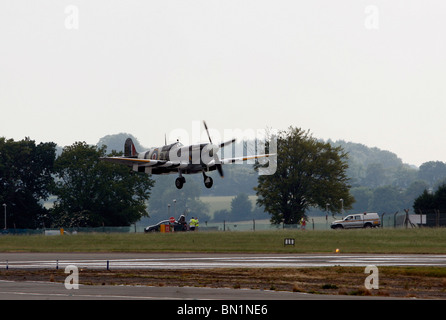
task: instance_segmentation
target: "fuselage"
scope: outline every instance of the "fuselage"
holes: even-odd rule
[[[133,158],[142,159],[157,160],[160,162],[155,165],[148,167],[140,166],[138,169],[139,172],[143,172],[155,174],[162,174],[177,173],[180,169],[182,173],[191,174],[206,171],[212,171],[216,169],[215,164],[212,160],[214,159],[213,155],[215,146],[209,143],[206,143],[184,146],[179,142],[178,142],[160,147],[151,148],[146,151],[138,153]],[[176,165],[162,166],[169,161],[173,161],[177,163]]]

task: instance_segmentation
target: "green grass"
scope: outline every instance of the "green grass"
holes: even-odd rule
[[[122,234],[118,233],[108,233],[84,234],[57,236],[31,235],[29,236],[7,235],[0,237],[0,252],[189,252],[243,252],[266,253],[272,252],[283,253],[334,253],[337,247],[343,253],[446,253],[446,228],[424,229],[389,229],[308,231],[292,230],[287,230],[244,232],[201,232],[173,233],[167,234],[153,233],[149,234],[135,233]],[[296,239],[295,246],[283,246],[283,240],[290,237]]]

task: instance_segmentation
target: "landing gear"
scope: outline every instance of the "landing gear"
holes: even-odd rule
[[[178,177],[175,181],[175,186],[178,188],[176,189],[180,189],[182,188],[184,183],[186,183],[186,182],[185,178],[180,175],[180,177]]]
[[[211,188],[213,184],[213,179],[210,177],[205,175],[203,171],[204,183],[206,188]]]
[[[180,173],[180,175],[175,181],[175,185],[177,189],[182,189],[182,188],[185,182],[186,184],[186,180]],[[211,188],[213,185],[213,180],[212,178],[208,176],[203,172],[204,184],[206,188]]]

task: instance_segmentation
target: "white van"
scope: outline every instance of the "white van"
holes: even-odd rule
[[[363,228],[380,227],[380,219],[378,213],[362,213],[360,214],[354,214],[346,216],[343,220],[337,220],[331,223],[331,229],[344,228]]]

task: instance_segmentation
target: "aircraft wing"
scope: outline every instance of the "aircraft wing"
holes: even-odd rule
[[[221,159],[221,164],[227,164],[232,163],[245,161],[255,159],[273,156],[277,155],[275,154],[262,154],[260,155],[255,155],[247,156],[232,158]]]
[[[109,162],[118,164],[125,165],[136,168],[137,167],[167,167],[186,168],[191,164],[187,162],[171,161],[163,160],[143,159],[127,157],[102,157],[101,160]],[[220,161],[221,164],[226,164],[246,161],[266,157],[275,156],[275,154],[262,154],[260,155],[255,155],[239,157],[222,159]]]
[[[178,167],[182,165],[182,163],[178,162],[162,160],[143,159],[124,157],[102,157],[101,160],[113,163],[121,164],[129,166],[133,166],[152,167],[152,166],[159,167],[157,166],[166,167],[170,167],[174,166]]]
[[[130,166],[137,165],[144,165],[156,160],[142,159],[135,158],[121,157],[101,157],[100,160],[113,163],[122,164]]]

